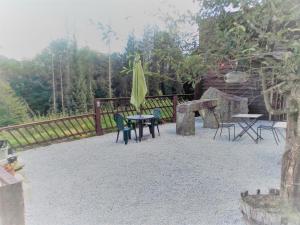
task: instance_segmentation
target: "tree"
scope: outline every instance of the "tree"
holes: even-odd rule
[[[27,108],[25,103],[21,98],[17,97],[13,90],[12,89],[6,81],[0,80],[0,126],[3,126],[15,124],[22,122],[23,122],[28,119],[28,117]]]
[[[87,87],[86,76],[82,70],[80,70],[80,64],[78,51],[77,42],[74,36],[74,39],[70,48],[71,54],[71,63],[70,61],[71,75],[72,89],[72,93],[71,108],[73,112],[87,112],[87,92],[88,88]]]
[[[33,61],[38,69],[39,76],[47,80],[51,86],[52,91],[51,96],[52,108],[52,112],[60,112],[65,113],[66,109],[70,107],[70,91],[71,87],[70,81],[67,80],[67,73],[68,61],[67,61],[69,54],[70,42],[65,39],[57,39],[59,40],[52,41],[47,48],[44,49],[41,54],[37,55]]]
[[[252,75],[259,74],[261,78],[264,98],[267,109],[271,115],[276,115],[287,114],[288,125],[287,129],[286,150],[282,158],[281,189],[280,194],[283,202],[300,212],[300,190],[299,186],[300,180],[300,138],[299,134],[300,126],[299,120],[300,116],[300,45],[299,41],[300,37],[299,23],[300,19],[300,3],[296,0],[279,1],[281,0],[247,1],[216,0],[214,1],[203,1],[199,24],[201,32],[204,26],[208,24],[215,29],[206,40],[205,44],[208,48],[203,47],[200,42],[199,54],[205,58],[207,63],[211,65],[210,68],[216,71],[220,61],[230,63],[237,69],[242,69]],[[270,94],[276,92],[285,96],[287,107],[281,110],[274,108],[272,104],[272,94]],[[225,8],[231,6],[239,8],[236,12],[229,13]]]
[[[53,107],[53,113],[57,113],[56,98],[56,86],[55,79],[54,64],[54,59],[53,59],[54,57],[52,51],[51,54],[51,62],[52,78],[52,91]]]
[[[133,33],[128,36],[127,42],[124,53],[120,55],[115,54],[114,61],[116,61],[114,68],[115,73],[114,74],[114,80],[113,84],[115,88],[115,96],[130,96],[131,92],[132,70],[133,61],[135,53],[138,51],[139,43],[134,34]]]
[[[111,42],[114,41],[112,40],[117,38],[117,35],[110,25],[105,25],[99,22],[98,22],[97,26],[100,31],[101,29],[102,35],[102,40],[105,41],[105,42],[108,47],[108,94],[109,98],[112,98],[112,76],[111,57]]]
[[[300,22],[300,14],[299,16],[300,5],[299,1],[292,0],[282,1],[272,0],[274,1],[266,1],[259,11],[264,16],[261,24],[252,23],[253,29],[258,32],[261,38],[260,40],[266,42],[266,47],[269,51],[264,54],[264,68],[261,69],[260,73],[263,80],[263,89],[266,106],[269,112],[274,115],[286,113],[288,124],[287,130],[286,150],[283,156],[282,161],[281,192],[281,196],[284,202],[296,209],[300,212],[300,191],[299,187],[300,175],[300,136],[299,132],[300,128],[300,76],[300,37],[299,32]],[[275,90],[285,95],[287,100],[287,107],[282,110],[277,110],[272,107],[270,99],[270,90]],[[267,90],[268,81],[273,77],[277,81],[277,85],[273,85]],[[287,5],[294,7],[286,7]]]
[[[43,66],[40,61],[30,60],[24,60],[20,62],[15,60],[10,60],[8,61],[4,59],[0,66],[3,76],[2,80],[7,81],[12,88],[16,95],[25,101],[31,116],[38,114],[46,114],[49,110],[50,106],[51,90],[51,83],[46,74],[49,68],[45,70]]]
[[[112,83],[114,96],[119,97],[123,97],[130,96],[131,92],[131,81],[132,76],[128,74],[122,74],[121,71],[123,70],[124,64],[128,63],[128,61],[123,59],[125,58],[124,54],[113,53],[111,56],[112,62],[112,67],[114,68],[113,72],[112,76],[113,75]]]
[[[70,45],[69,41],[65,39],[59,39],[50,43],[50,44],[49,48],[51,52],[52,62],[52,75],[54,78],[55,74],[59,75],[59,79],[55,79],[51,82],[55,83],[55,80],[60,85],[54,85],[55,91],[56,92],[58,97],[60,94],[60,110],[64,116],[66,108],[65,100],[66,96],[65,97],[66,92],[68,95],[70,83],[67,82],[66,75],[66,68],[68,67],[67,62],[69,45]]]
[[[184,54],[185,49],[182,45],[182,37],[179,36],[176,29],[172,27],[167,30],[160,30],[156,27],[146,27],[144,34],[141,40],[136,40],[133,34],[129,36],[125,53],[125,64],[122,73],[128,75],[132,73],[132,68],[133,53],[138,52],[141,56],[148,87],[149,95],[157,95],[177,93],[183,93],[183,84],[189,82],[190,80],[186,78],[186,75],[194,77],[201,72],[198,68],[203,68],[202,65],[199,67],[197,62],[194,59],[195,64],[190,63],[192,59],[199,58],[199,56]],[[192,68],[187,69],[188,65]],[[191,72],[194,74],[189,74]]]
[[[79,72],[81,77],[85,80],[85,84],[83,86],[85,89],[86,106],[87,110],[92,108],[94,100],[96,84],[95,79],[97,74],[96,67],[97,63],[99,59],[96,52],[93,51],[86,47],[81,49],[78,52],[78,56]]]
[[[105,98],[103,97],[108,97],[108,91],[107,93],[108,88],[108,84],[107,80],[108,74],[108,63],[107,65],[108,58],[107,54],[99,53],[97,53],[97,57],[95,63],[94,61],[95,69],[95,73],[94,77],[95,83],[95,96]]]
[[[153,61],[152,67],[156,67],[156,72],[160,74],[161,81],[160,84],[160,88],[163,94],[174,93],[181,93],[180,79],[177,75],[176,71],[178,70],[178,65],[182,62],[183,58],[182,52],[180,48],[180,41],[178,37],[168,32],[162,31],[157,33],[154,37]]]
[[[0,57],[0,79],[7,81],[17,95],[22,98],[28,107],[27,107],[32,116],[39,115],[44,116],[55,112],[62,115],[80,112],[86,112],[92,109],[94,97],[108,97],[108,84],[107,80],[108,74],[108,55],[96,52],[86,47],[78,48],[75,37],[74,36],[73,40],[59,39],[53,41],[39,54],[31,60],[16,60]],[[118,54],[111,54],[111,65],[116,69],[112,73],[112,77],[121,77],[118,72],[122,70],[123,62],[123,58]],[[114,78],[112,86],[115,95],[123,86],[124,82],[127,83],[127,79],[120,83]]]

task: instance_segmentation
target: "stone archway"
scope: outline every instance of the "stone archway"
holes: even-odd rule
[[[195,112],[201,110],[205,109],[209,111],[213,111],[215,107],[216,107],[218,102],[217,99],[208,99],[204,100],[197,100],[186,102],[177,106],[176,111],[176,133],[180,135],[186,136],[195,135]]]

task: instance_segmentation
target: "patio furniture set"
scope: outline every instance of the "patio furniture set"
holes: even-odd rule
[[[273,121],[272,124],[268,125],[260,125],[255,129],[254,130],[254,126],[263,115],[264,114],[237,114],[232,116],[232,118],[236,120],[238,125],[243,130],[237,135],[235,135],[235,123],[223,123],[221,114],[219,114],[219,120],[216,118],[218,125],[217,129],[215,133],[214,138],[214,140],[216,136],[219,130],[220,130],[220,137],[224,128],[228,130],[229,142],[231,139],[231,128],[233,128],[234,134],[233,142],[239,139],[246,134],[257,144],[259,140],[263,140],[262,134],[262,130],[266,130],[271,131],[277,145],[280,141],[279,138],[278,133],[284,138],[279,129],[286,129],[287,124],[285,123],[287,122],[277,122]]]
[[[159,125],[161,118],[161,110],[158,108],[154,108],[152,114],[150,115],[140,114],[128,116],[127,115],[126,120],[120,113],[116,113],[114,116],[114,120],[117,126],[117,137],[116,142],[118,142],[120,132],[123,132],[123,139],[125,143],[126,144],[127,144],[129,139],[131,139],[131,131],[133,130],[135,134],[136,143],[137,141],[141,142],[142,138],[144,135],[143,129],[146,125],[148,127],[152,138],[155,138],[155,128],[156,126],[159,136],[160,134],[159,129]],[[138,137],[137,135],[136,128],[138,128]]]
[[[214,111],[213,113],[215,118],[217,122],[217,129],[214,135],[213,139],[215,139],[219,131],[221,137],[223,129],[227,129],[229,141],[231,140],[231,128],[233,128],[233,137],[232,141],[236,141],[246,134],[257,144],[259,140],[263,140],[262,134],[262,130],[267,130],[272,132],[276,144],[278,144],[280,141],[278,133],[284,138],[284,137],[280,131],[280,129],[286,129],[286,122],[277,122],[273,121],[271,125],[259,125],[255,130],[254,126],[263,115],[264,114],[236,114],[231,117],[236,120],[236,122],[242,130],[239,134],[236,135],[236,123],[224,123],[220,112],[217,116]],[[117,137],[116,142],[118,142],[120,132],[123,132],[123,139],[126,145],[128,142],[131,138],[131,131],[134,131],[135,137],[136,142],[141,142],[144,133],[143,129],[145,126],[148,127],[152,138],[155,138],[155,127],[156,127],[159,135],[159,125],[161,118],[161,111],[159,108],[155,108],[151,115],[138,114],[136,115],[127,116],[126,119],[119,113],[114,114],[114,120],[117,126]],[[138,127],[138,136],[136,130]]]

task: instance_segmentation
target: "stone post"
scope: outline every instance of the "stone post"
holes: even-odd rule
[[[176,118],[176,133],[181,135],[186,136],[195,135],[195,117],[194,112],[189,110],[188,108],[186,109],[182,109],[182,107],[177,107]]]
[[[1,166],[0,169],[0,225],[25,225],[24,204],[22,181],[18,180],[13,176],[5,171]]]
[[[205,109],[217,106],[217,101],[216,99],[213,99],[209,100],[195,100],[183,103],[179,105],[177,105],[176,112],[176,133],[184,136],[195,135],[195,112],[201,110],[201,109]]]

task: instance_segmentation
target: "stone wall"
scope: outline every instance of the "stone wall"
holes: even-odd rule
[[[240,209],[242,214],[245,225],[300,225],[300,220],[299,213],[288,206],[283,202],[281,198],[279,189],[270,189],[268,194],[261,194],[259,189],[257,193],[252,195],[249,194],[248,191],[241,193]]]

